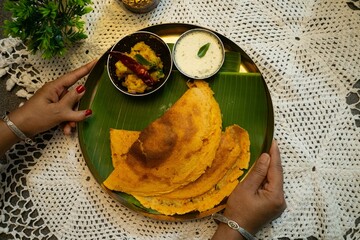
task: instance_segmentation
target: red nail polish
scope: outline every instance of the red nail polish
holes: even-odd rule
[[[87,109],[85,112],[85,116],[89,116],[92,115],[92,110],[91,109]]]
[[[76,87],[77,94],[78,92],[79,94],[85,91],[85,87],[82,85],[80,85]]]

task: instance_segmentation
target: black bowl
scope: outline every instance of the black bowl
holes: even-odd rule
[[[132,47],[137,43],[142,41],[150,47],[160,58],[163,63],[163,71],[165,76],[159,81],[149,90],[142,93],[129,93],[126,87],[122,86],[121,82],[116,75],[115,71],[116,69],[115,64],[118,60],[109,54],[107,61],[107,70],[111,81],[116,88],[123,93],[132,96],[144,96],[153,93],[159,89],[165,84],[169,77],[171,73],[173,64],[172,59],[171,51],[168,45],[157,35],[153,33],[145,31],[140,31],[127,35],[119,40],[110,50],[125,53],[129,53]]]

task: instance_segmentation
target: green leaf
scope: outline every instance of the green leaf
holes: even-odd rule
[[[57,10],[57,5],[53,2],[49,2],[44,8],[40,8],[40,10],[42,13],[44,17],[49,17],[50,19],[54,19],[56,18]]]
[[[91,12],[93,9],[92,7],[84,7],[81,13],[83,14],[81,15],[84,15]]]
[[[49,37],[43,37],[41,43],[40,47],[43,48],[47,48],[49,46],[50,42],[50,41]]]
[[[232,52],[225,52],[225,60],[220,70],[222,72],[238,72],[240,71],[241,55],[239,52],[234,52],[230,51]]]
[[[142,65],[149,66],[150,68],[154,66],[155,64],[150,62],[140,54],[137,54],[133,57],[135,57],[135,59],[138,63]]]
[[[208,50],[210,45],[210,43],[206,43],[208,44],[203,45],[199,50],[197,54],[199,58],[200,58],[204,57]]]
[[[174,43],[167,43],[168,46],[171,52],[173,52]]]
[[[82,30],[85,24],[84,20],[83,22],[79,17],[77,20],[76,18],[75,24],[76,28],[80,30]]]
[[[43,8],[39,8],[39,10],[44,17],[47,17],[49,14],[50,16],[51,10],[45,7],[41,7]]]
[[[81,32],[77,32],[73,34],[68,37],[69,40],[74,43],[75,42],[79,41],[83,39],[86,39],[87,37],[87,35]]]
[[[6,20],[5,19],[3,28],[4,32],[4,35],[9,36],[7,35],[13,36],[15,35],[16,36],[18,35],[19,29],[17,25],[13,22],[8,20]]]

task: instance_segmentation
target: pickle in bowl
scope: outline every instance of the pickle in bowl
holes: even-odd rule
[[[143,31],[139,31],[126,36],[118,41],[110,50],[107,65],[108,74],[114,86],[123,93],[133,96],[142,96],[151,94],[161,88],[165,83],[169,77],[172,69],[172,61],[170,49],[166,43],[158,36],[150,32]]]

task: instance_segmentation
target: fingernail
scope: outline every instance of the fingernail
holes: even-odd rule
[[[82,85],[80,85],[76,87],[77,94],[78,92],[79,94],[85,91],[85,87]]]
[[[91,109],[87,109],[85,112],[85,116],[89,116],[92,115],[92,110]]]

